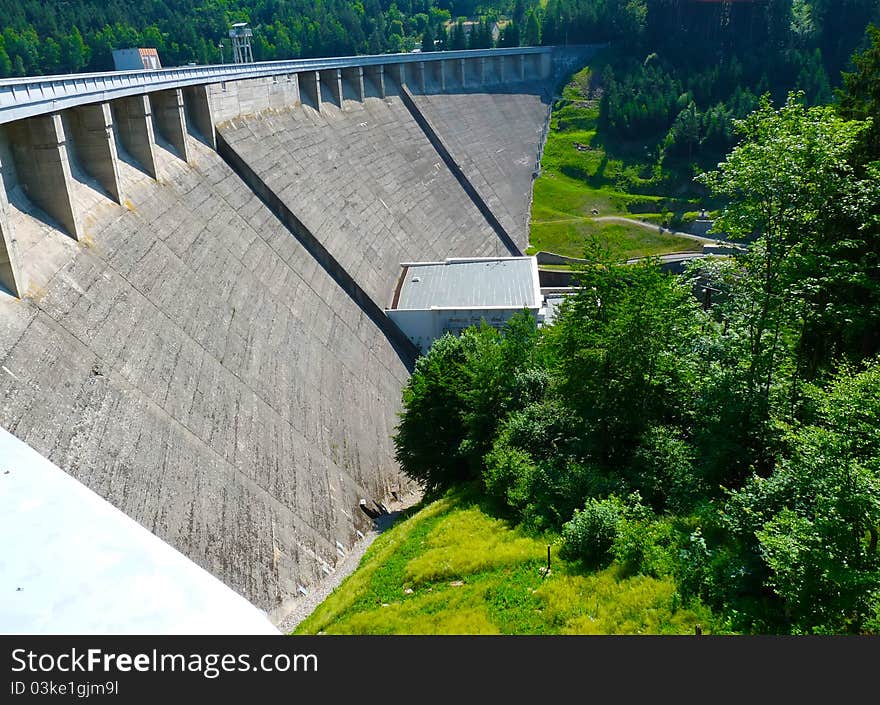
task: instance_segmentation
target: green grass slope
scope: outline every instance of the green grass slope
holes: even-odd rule
[[[534,185],[530,229],[530,253],[542,250],[574,257],[582,257],[587,237],[597,237],[624,258],[701,250],[699,241],[660,231],[661,227],[681,229],[698,214],[699,204],[693,199],[652,194],[656,189],[655,178],[647,159],[639,157],[636,145],[607,146],[598,133],[599,104],[589,66],[575,74],[552,111],[550,128],[541,161],[541,173]],[[610,215],[656,224],[656,229],[633,224],[602,220]],[[620,184],[634,185],[641,193],[622,190]]]
[[[680,606],[672,580],[641,576],[623,577],[615,565],[596,573],[583,573],[578,567],[560,559],[552,537],[533,536],[487,513],[474,498],[465,493],[454,493],[423,507],[378,537],[365,554],[360,565],[293,633],[299,634],[693,634],[698,623],[706,634],[713,630],[713,617],[703,606]],[[547,543],[551,543],[551,571],[546,575]]]

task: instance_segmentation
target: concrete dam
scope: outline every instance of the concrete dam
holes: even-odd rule
[[[530,202],[556,81],[594,49],[545,47],[295,61],[7,80],[0,88],[0,426],[278,621],[295,599],[325,579],[372,522],[367,513],[410,488],[395,463],[392,436],[415,349],[384,315],[403,261],[519,254],[527,245]]]

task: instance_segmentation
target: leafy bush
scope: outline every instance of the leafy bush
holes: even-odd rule
[[[565,452],[578,432],[577,423],[570,410],[556,400],[547,401],[531,404],[522,409],[511,414],[503,425],[499,438],[503,438],[512,446],[529,452],[536,458],[550,458]]]
[[[621,565],[626,575],[633,575],[639,573],[657,578],[673,574],[677,556],[678,533],[670,519],[658,519],[646,508],[642,507],[641,516],[629,518],[625,517],[619,522],[615,539],[611,551],[613,556]]]
[[[528,452],[510,446],[505,443],[496,443],[492,450],[486,456],[482,479],[488,494],[521,517],[531,498],[532,492],[532,485],[536,471],[534,462]]]
[[[674,428],[666,426],[656,426],[647,430],[642,436],[639,447],[635,452],[632,465],[632,482],[654,509],[658,511],[667,508],[678,511],[688,509],[698,497],[704,494],[701,482],[694,470],[693,464],[695,453],[693,446],[681,439],[681,432]]]
[[[523,516],[523,521],[536,530],[558,530],[583,502],[585,497],[600,496],[608,493],[609,488],[618,489],[619,485],[611,481],[593,465],[562,456],[541,461],[537,465],[537,469],[532,482],[532,500],[527,506]]]
[[[549,371],[540,367],[530,367],[525,370],[515,370],[512,392],[512,403],[519,408],[523,408],[529,405],[543,400],[550,386],[551,378]]]
[[[572,519],[563,526],[562,537],[563,543],[560,555],[568,560],[579,560],[591,567],[603,567],[609,563],[612,558],[611,550],[617,535],[618,526],[625,513],[625,504],[617,497],[613,495],[603,500],[589,498],[582,510],[576,510]]]

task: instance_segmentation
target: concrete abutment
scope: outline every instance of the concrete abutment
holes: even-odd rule
[[[68,113],[68,121],[72,134],[72,150],[82,168],[98,181],[116,203],[123,204],[124,195],[118,167],[118,154],[111,109],[107,102],[74,107]]]
[[[351,96],[350,99],[363,102],[365,98],[364,75],[364,71],[363,67],[342,68],[343,93]]]
[[[8,215],[9,207],[2,172],[2,156],[0,156],[0,284],[11,294],[16,297],[21,297],[26,286],[23,280],[18,263],[17,244],[13,237]]]
[[[320,111],[322,102],[320,72],[314,71],[308,71],[298,75],[299,81],[300,95],[302,103],[310,106],[316,110]]]
[[[183,90],[184,101],[188,116],[188,123],[206,143],[211,148],[216,149],[216,141],[214,112],[207,85],[187,86]]]
[[[374,90],[369,92],[368,95],[384,99],[386,96],[385,85],[384,66],[379,65],[369,66],[364,68],[366,78],[371,83]]]
[[[330,102],[341,109],[343,105],[342,73],[340,69],[332,69],[318,72],[320,84],[325,91],[321,95],[322,102]]]

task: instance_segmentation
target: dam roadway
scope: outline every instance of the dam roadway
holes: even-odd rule
[[[280,622],[296,600],[328,576],[372,520],[359,508],[363,499],[371,508],[410,488],[395,462],[391,437],[415,352],[380,313],[390,300],[400,261],[503,254],[526,247],[532,183],[546,131],[553,88],[559,77],[595,50],[591,47],[550,47],[294,61],[0,81],[0,425]]]

